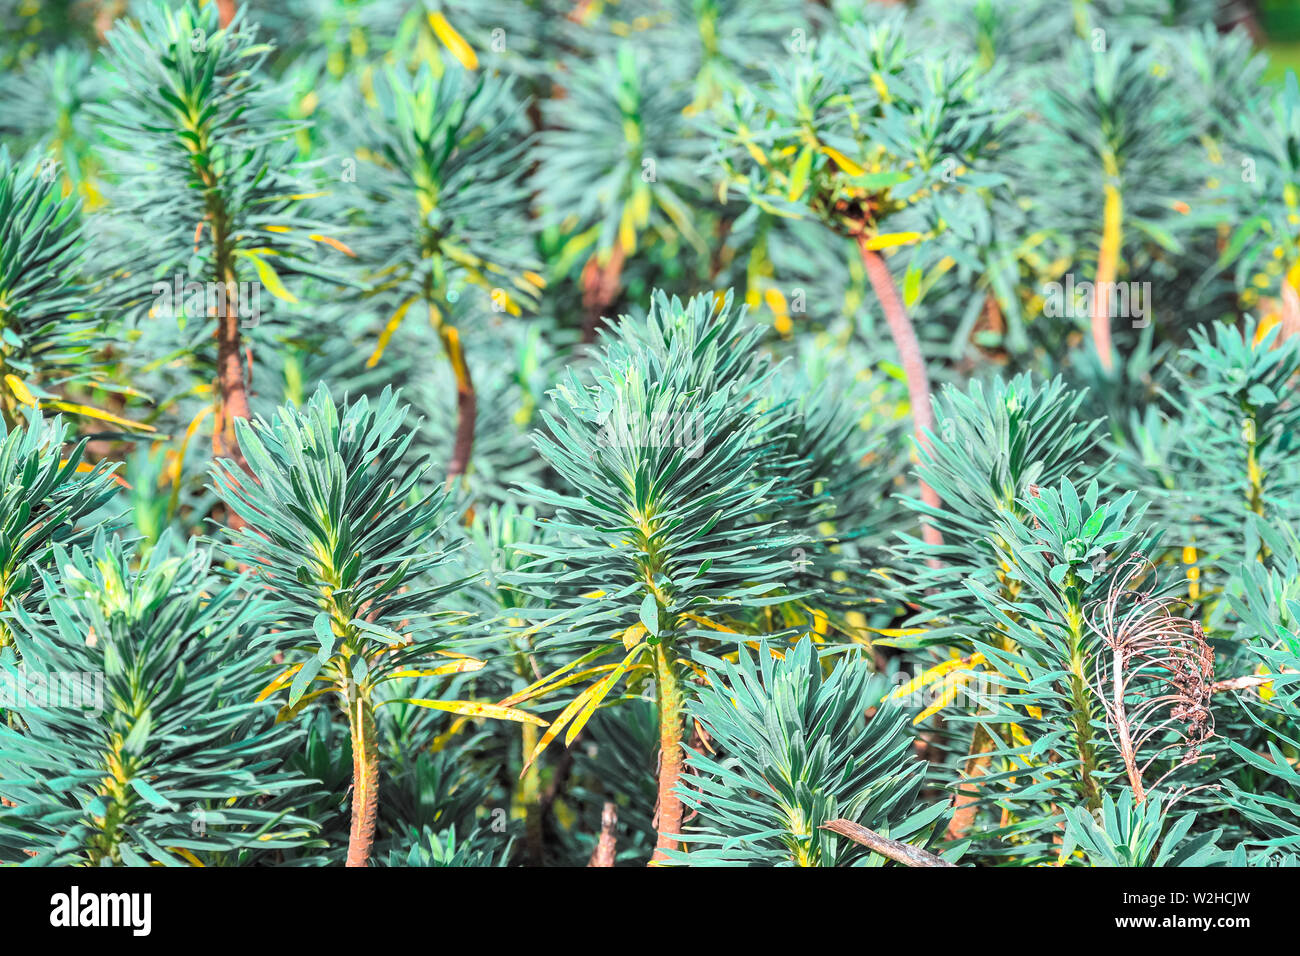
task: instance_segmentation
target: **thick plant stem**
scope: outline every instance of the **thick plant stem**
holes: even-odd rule
[[[613,304],[618,295],[625,258],[625,253],[621,244],[616,243],[608,255],[608,261],[602,262],[599,254],[593,255],[584,267],[581,280],[585,315],[583,324],[582,341],[585,345],[594,343],[608,308]]]
[[[224,313],[218,317],[218,324],[215,336],[217,343],[218,387],[216,418],[213,439],[214,456],[234,460],[243,470],[248,468],[237,441],[234,423],[235,418],[250,418],[251,414],[245,377],[237,296],[227,295]],[[238,288],[233,272],[229,270],[223,277],[229,291]]]
[[[235,429],[235,418],[251,418],[251,412],[244,372],[238,300],[236,296],[227,294],[225,312],[219,316],[216,333],[218,378],[212,448],[214,459],[230,459],[244,472],[248,471],[247,462],[239,446]],[[247,524],[234,510],[228,508],[226,519],[229,526],[236,531]],[[228,270],[224,277],[229,293],[238,288],[234,280],[234,272]]]
[[[1122,238],[1122,199],[1119,191],[1113,184],[1106,184],[1102,238],[1099,250],[1095,285],[1092,305],[1091,330],[1094,344],[1103,367],[1108,373],[1113,371],[1115,364],[1110,321],[1110,296],[1117,273],[1119,255]]]
[[[1068,661],[1072,719],[1079,762],[1079,781],[1085,806],[1090,812],[1099,809],[1102,804],[1102,795],[1095,776],[1096,766],[1096,748],[1093,740],[1092,721],[1092,709],[1089,699],[1090,693],[1084,671],[1084,650],[1083,615],[1081,609],[1075,606],[1069,609],[1070,656]],[[1077,586],[1078,582],[1071,575],[1067,577],[1067,585]]]
[[[676,671],[676,657],[662,641],[655,649],[655,666],[660,726],[660,767],[658,779],[658,838],[651,866],[667,860],[667,850],[676,849],[679,842],[674,835],[681,833],[683,806],[676,789],[684,768],[683,737],[683,694],[680,678]]]
[[[377,818],[379,771],[379,759],[373,710],[370,700],[362,689],[354,685],[351,693],[346,695],[353,756],[353,784],[351,826],[346,863],[347,867],[366,867],[371,854]]]
[[[616,841],[617,809],[615,804],[607,801],[603,806],[601,831],[599,835],[597,844],[588,862],[588,867],[613,867],[616,856]]]
[[[934,427],[933,407],[927,373],[916,332],[907,314],[887,265],[879,253],[869,248],[867,236],[861,233],[856,237],[861,257],[869,280],[883,311],[906,378],[917,445],[928,448],[930,444],[926,432]],[[944,544],[939,531],[928,523],[922,523],[923,538],[928,545],[937,546]],[[937,509],[942,503],[936,492],[922,481],[920,487],[922,502]]]
[[[457,425],[452,456],[448,465],[447,480],[449,484],[467,472],[473,448],[477,409],[477,397],[457,328],[449,325],[440,325],[438,331],[455,376],[457,388]]]
[[[522,780],[520,799],[525,809],[525,845],[528,859],[531,865],[538,866],[543,865],[543,825],[541,801],[541,782],[540,765],[535,761],[526,768]],[[535,749],[540,735],[535,725],[524,723],[522,727],[522,757],[526,762]]]
[[[239,447],[235,430],[235,419],[252,417],[244,371],[244,354],[240,321],[239,282],[234,267],[234,248],[231,238],[232,216],[221,190],[217,172],[212,164],[208,129],[198,130],[198,143],[191,159],[191,167],[206,191],[205,217],[198,225],[195,235],[195,252],[205,224],[210,234],[216,277],[225,286],[224,309],[216,318],[217,376],[214,404],[213,459],[231,459],[244,472],[248,471],[247,461]],[[227,522],[233,530],[243,528],[247,523],[232,509],[227,509]]]
[[[976,725],[967,759],[967,780],[960,784],[954,802],[954,813],[946,832],[949,839],[963,839],[974,823],[979,804],[980,787],[976,779],[985,775],[991,762],[991,752],[994,748],[994,741],[983,725]]]

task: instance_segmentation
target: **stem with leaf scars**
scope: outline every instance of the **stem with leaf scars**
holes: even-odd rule
[[[859,232],[855,237],[868,278],[879,301],[896,347],[907,383],[917,445],[928,448],[930,443],[926,432],[934,428],[934,417],[930,386],[918,338],[905,309],[887,265],[878,252],[869,248],[866,232]],[[920,492],[923,503],[937,509],[942,503],[936,492],[926,483],[920,482]],[[943,538],[939,531],[928,523],[922,524],[924,542],[933,546],[943,545]]]
[[[452,456],[448,466],[447,478],[448,484],[467,472],[473,447],[477,410],[477,396],[461,343],[458,330],[453,326],[440,323],[439,334],[453,369],[457,386],[457,425]]]
[[[675,654],[662,640],[654,649],[660,725],[660,768],[658,780],[658,838],[651,865],[667,860],[666,850],[677,849],[683,814],[683,803],[675,790],[684,770],[683,733],[683,691]]]
[[[588,867],[614,867],[616,847],[616,828],[618,819],[616,805],[610,801],[603,804],[601,830],[596,847],[588,863]]]
[[[981,724],[976,726],[968,755],[965,759],[968,766],[965,781],[958,785],[954,805],[954,813],[946,834],[951,839],[963,839],[974,823],[979,804],[980,787],[975,779],[986,775],[992,759],[991,753],[994,749],[995,744],[987,729]]]
[[[371,854],[377,818],[379,773],[379,757],[373,708],[368,696],[359,685],[353,684],[353,694],[347,694],[347,707],[353,755],[353,785],[350,834],[346,863],[346,867],[366,867]]]
[[[1091,811],[1099,810],[1103,801],[1100,787],[1095,776],[1097,769],[1097,750],[1092,728],[1093,712],[1084,670],[1086,657],[1083,610],[1075,602],[1070,601],[1066,623],[1068,638],[1068,659],[1067,663],[1071,720],[1074,730],[1074,740],[1077,751],[1079,782],[1084,805]],[[1079,590],[1080,582],[1072,573],[1065,578],[1067,592]]]
[[[205,216],[196,230],[195,241],[196,251],[205,223],[210,234],[215,277],[225,287],[224,310],[216,317],[217,375],[212,446],[214,459],[231,459],[243,472],[248,472],[248,464],[239,446],[235,426],[235,418],[250,419],[251,411],[245,374],[237,274],[234,267],[235,250],[231,235],[233,218],[211,158],[212,152],[209,131],[204,125],[194,124],[196,145],[191,156],[191,166],[205,192]],[[237,530],[246,526],[243,518],[228,508],[226,518],[230,527]]]
[[[583,304],[585,312],[582,334],[582,340],[585,345],[594,343],[603,321],[607,317],[604,313],[614,302],[618,295],[626,255],[621,244],[616,242],[604,260],[600,252],[592,255],[584,267],[581,279]]]

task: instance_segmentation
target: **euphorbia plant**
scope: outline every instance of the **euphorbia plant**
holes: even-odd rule
[[[191,542],[180,549],[166,533],[143,558],[119,538],[100,534],[86,547],[52,548],[53,573],[42,572],[50,613],[34,614],[20,606],[7,615],[22,652],[22,668],[6,665],[0,675],[22,724],[12,728],[0,725],[0,794],[7,802],[0,812],[0,859],[32,865],[132,866],[237,863],[308,842],[315,824],[290,814],[285,794],[310,787],[310,781],[281,767],[282,746],[294,737],[276,726],[269,704],[254,700],[261,666],[249,649],[261,608],[241,595],[237,583],[220,584],[210,573],[211,555]]]
[[[257,322],[251,285],[258,283],[273,297],[291,304],[299,301],[282,280],[287,274],[312,275],[336,283],[342,276],[316,264],[323,243],[348,254],[347,246],[325,234],[327,227],[304,216],[301,201],[311,195],[286,122],[277,117],[272,85],[262,68],[271,46],[258,43],[241,7],[227,26],[220,25],[217,5],[188,3],[176,10],[154,5],[141,15],[138,26],[119,24],[108,36],[116,82],[111,103],[95,109],[115,147],[111,155],[122,187],[112,191],[113,217],[108,222],[110,234],[128,223],[115,278],[123,302],[149,321],[211,320],[216,354],[200,347],[195,357],[200,367],[216,367],[212,389],[213,457],[245,463],[236,439],[235,420],[251,415],[248,374],[252,356],[247,330]],[[177,301],[172,292],[180,275],[205,287],[198,316],[186,315],[191,300]]]
[[[584,382],[573,376],[554,391],[557,412],[537,439],[539,450],[571,490],[530,489],[540,502],[555,508],[553,545],[532,544],[533,553],[564,565],[562,573],[534,577],[531,583],[551,596],[562,613],[542,612],[564,628],[546,643],[571,649],[573,660],[529,692],[535,695],[588,675],[600,675],[553,720],[532,757],[563,732],[569,745],[624,677],[634,686],[649,683],[655,690],[660,726],[657,862],[678,845],[683,809],[677,788],[683,771],[683,709],[697,660],[710,660],[706,650],[762,630],[761,609],[788,600],[797,547],[810,539],[773,516],[785,481],[768,464],[785,460],[779,444],[786,411],[765,405],[765,390],[773,370],[755,351],[757,332],[731,304],[703,294],[686,303],[658,294],[644,322],[626,319],[608,336],[593,377]],[[618,663],[591,664],[611,652],[619,655]]]
[[[413,435],[404,425],[406,411],[389,389],[373,404],[365,399],[338,407],[323,386],[304,409],[283,408],[273,421],[239,422],[239,440],[246,453],[252,480],[222,461],[216,474],[216,493],[253,528],[230,533],[234,553],[253,571],[260,591],[272,600],[278,628],[267,640],[291,663],[263,690],[263,697],[288,687],[287,717],[322,695],[335,698],[346,713],[353,754],[352,821],[346,865],[367,866],[375,831],[380,773],[375,708],[400,700],[437,710],[546,724],[521,710],[465,701],[433,700],[420,695],[420,679],[478,669],[483,663],[463,655],[447,655],[441,663],[430,662],[446,643],[444,601],[462,582],[439,583],[430,577],[449,557],[437,535],[448,513],[445,492],[429,489],[429,461],[412,466],[403,460]]]
[[[564,75],[565,97],[549,100],[543,112],[547,126],[537,147],[538,164],[534,177],[541,222],[571,235],[562,252],[566,261],[591,249],[581,273],[584,341],[591,342],[605,313],[618,299],[626,261],[657,234],[690,243],[701,254],[706,250],[693,222],[695,215],[690,199],[703,188],[696,169],[703,152],[702,138],[693,134],[682,112],[690,102],[687,93],[671,81],[676,62],[652,59],[625,45],[614,55],[590,64],[573,61]]]
[[[83,461],[87,440],[83,439],[70,449],[65,448],[71,436],[61,417],[45,421],[37,410],[27,409],[22,427],[10,427],[0,418],[0,522],[0,613],[13,611],[29,602],[41,586],[40,572],[53,564],[55,545],[71,545],[86,542],[91,534],[85,520],[103,507],[115,496],[112,481],[115,464],[104,461],[91,465]],[[12,634],[6,620],[0,616],[0,661],[12,650]]]
[[[1185,251],[1179,237],[1198,221],[1191,215],[1206,187],[1206,165],[1195,145],[1197,135],[1210,127],[1204,115],[1180,91],[1185,78],[1178,73],[1175,52],[1163,42],[1140,48],[1125,39],[1109,42],[1100,37],[1093,41],[1077,40],[1069,52],[1070,69],[1055,72],[1035,107],[1042,122],[1034,125],[1023,178],[1024,192],[1042,191],[1035,205],[1046,213],[1038,227],[1067,236],[1095,262],[1089,317],[1092,341],[1103,369],[1110,375],[1117,365],[1112,326],[1126,300],[1113,294],[1126,262],[1144,247],[1165,255]]]
[[[375,366],[407,315],[426,316],[438,336],[456,379],[458,424],[447,468],[449,482],[470,469],[478,400],[462,340],[458,317],[504,313],[516,316],[535,306],[545,281],[533,269],[524,240],[529,227],[524,214],[523,157],[528,141],[521,123],[521,105],[513,97],[510,83],[503,78],[471,73],[449,64],[436,78],[426,64],[412,78],[390,68],[374,86],[374,111],[357,118],[357,142],[367,144],[361,154],[368,162],[357,169],[355,190],[365,223],[359,252],[368,263],[373,284],[368,294],[391,312],[368,363]]]
[[[856,26],[806,52],[792,52],[790,62],[773,71],[773,82],[731,100],[723,111],[719,136],[726,186],[733,186],[764,211],[790,217],[813,217],[838,234],[853,241],[887,323],[907,381],[917,442],[923,446],[933,422],[930,386],[921,345],[882,251],[932,239],[944,231],[954,208],[943,201],[944,190],[959,192],[989,182],[969,172],[991,147],[993,130],[984,79],[974,65],[930,60],[906,43],[901,18],[891,18],[870,26]],[[923,498],[933,506],[939,502],[932,489],[922,484]],[[937,530],[925,525],[927,541],[942,543]]]
[[[697,865],[772,865],[827,866],[884,863],[825,825],[837,821],[863,825],[892,839],[930,846],[940,838],[946,802],[924,805],[925,763],[912,752],[905,713],[893,702],[878,700],[884,688],[852,650],[826,675],[811,638],[803,638],[779,660],[760,644],[756,660],[747,648],[740,649],[738,663],[717,666],[689,711],[709,736],[715,756],[701,748],[688,759],[693,773],[682,793],[687,804],[701,819],[686,839],[691,852],[669,854],[675,861]]]
[[[106,342],[100,324],[111,298],[102,286],[95,288],[85,280],[88,252],[79,201],[62,195],[62,185],[52,160],[35,152],[15,162],[6,147],[0,145],[0,419],[11,428],[23,423],[23,406],[57,410],[104,421],[125,430],[153,431],[106,411],[68,400],[68,387],[105,384],[94,360],[94,349]]]

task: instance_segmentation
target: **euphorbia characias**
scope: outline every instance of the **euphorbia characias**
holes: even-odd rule
[[[0,15],[0,863],[160,866],[1268,866],[1300,863],[1300,538],[1300,334],[1300,80],[1279,81],[1209,0],[1173,4],[983,0],[816,4],[784,0],[213,3],[9,4]],[[49,695],[88,682],[105,690],[97,707]]]
[[[546,723],[522,710],[481,703],[427,699],[418,695],[422,679],[475,670],[483,662],[446,649],[446,635],[439,627],[451,614],[442,603],[461,583],[430,584],[427,577],[448,559],[437,539],[447,512],[444,492],[426,489],[429,465],[410,467],[402,460],[412,436],[403,426],[406,411],[387,388],[374,405],[365,399],[338,407],[323,386],[303,410],[282,408],[274,420],[239,424],[241,446],[246,449],[250,478],[243,478],[228,460],[218,463],[215,490],[247,524],[230,535],[232,550],[257,577],[274,606],[278,627],[267,639],[284,659],[295,660],[262,691],[261,698],[288,688],[285,719],[319,696],[335,697],[346,714],[351,737],[353,768],[352,819],[346,864],[364,867],[370,857],[378,810],[380,762],[376,709],[400,702],[456,713]]]
[[[550,525],[562,534],[555,544],[531,547],[541,559],[562,562],[570,569],[559,579],[564,633],[552,639],[556,646],[571,647],[575,660],[543,681],[544,685],[610,653],[620,660],[584,668],[598,676],[552,721],[531,759],[563,732],[568,746],[621,681],[652,684],[658,704],[660,744],[656,862],[677,846],[682,829],[681,779],[684,757],[684,707],[691,688],[689,676],[712,648],[741,641],[761,619],[761,610],[786,598],[792,550],[809,539],[771,515],[773,504],[781,499],[782,479],[765,471],[767,460],[777,456],[786,410],[763,405],[773,368],[753,348],[758,333],[730,299],[703,295],[684,302],[658,294],[644,324],[627,320],[606,335],[595,372],[585,383],[574,376],[555,390],[556,413],[536,439],[539,451],[568,484],[567,490],[530,489],[541,502],[556,509]],[[690,421],[689,433],[675,430],[673,424]],[[533,580],[549,592],[555,583]]]
[[[899,18],[868,26],[857,25],[811,50],[792,54],[789,63],[773,70],[771,83],[733,97],[722,122],[720,146],[726,186],[734,186],[757,207],[779,216],[811,217],[853,242],[892,338],[906,379],[916,442],[924,447],[934,423],[929,375],[921,345],[882,252],[932,239],[942,231],[948,209],[939,202],[943,192],[969,189],[964,178],[992,144],[993,127],[982,97],[982,77],[972,64],[926,66],[909,47]],[[922,482],[921,495],[930,506],[939,504],[934,490]],[[928,524],[923,527],[928,543],[943,544],[938,531]]]

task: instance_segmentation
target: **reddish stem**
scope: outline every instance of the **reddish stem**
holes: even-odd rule
[[[866,233],[859,233],[856,237],[861,257],[869,280],[882,309],[903,368],[908,388],[917,445],[929,449],[931,443],[926,433],[934,428],[934,417],[929,382],[918,338],[904,307],[887,265],[879,253],[869,248]],[[922,522],[923,539],[928,545],[939,546],[943,544],[942,534],[927,522]],[[941,500],[935,491],[924,482],[920,482],[921,500],[935,509],[941,506]]]
[[[240,324],[238,295],[232,292],[238,288],[233,271],[228,269],[224,277],[229,293],[226,297],[225,312],[219,316],[215,337],[217,341],[217,392],[212,447],[215,461],[223,458],[233,460],[244,473],[249,471],[245,457],[239,447],[235,430],[235,418],[249,419],[251,415],[246,381]],[[246,522],[232,509],[227,509],[227,520],[230,527],[236,530],[246,526]]]
[[[607,801],[602,808],[602,825],[597,844],[588,862],[588,867],[614,867],[616,852],[616,838],[617,814],[616,804]]]
[[[353,755],[353,785],[350,835],[346,863],[346,867],[366,867],[371,853],[377,820],[379,759],[373,711],[370,702],[358,692],[355,699],[348,699],[348,709]]]
[[[454,326],[444,325],[440,329],[440,334],[455,376],[457,388],[457,424],[452,456],[448,466],[447,481],[449,485],[468,470],[474,442],[477,408],[477,397],[458,331]]]
[[[604,313],[616,300],[621,284],[621,276],[626,256],[621,244],[616,243],[610,252],[608,261],[602,264],[599,254],[593,254],[584,267],[582,275],[583,304],[585,311],[582,340],[585,345],[595,343],[597,333],[606,317]]]
[[[675,668],[675,656],[661,643],[655,648],[655,661],[660,723],[660,738],[661,746],[658,785],[657,844],[650,865],[655,865],[668,859],[666,851],[678,848],[679,842],[676,837],[682,830],[683,804],[676,790],[684,769],[683,736],[683,704],[681,683]]]

